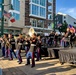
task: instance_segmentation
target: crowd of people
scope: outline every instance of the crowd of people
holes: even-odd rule
[[[59,47],[60,46],[65,47],[69,47],[70,46],[72,48],[75,41],[75,37],[76,39],[75,34],[76,33],[71,32],[67,32],[62,34],[58,34],[57,32],[53,32],[53,31],[48,35],[50,36],[44,36],[36,35],[34,32],[31,37],[29,36],[27,36],[23,37],[22,34],[19,34],[18,38],[16,40],[12,34],[4,34],[2,38],[0,39],[1,41],[1,45],[2,55],[4,58],[8,58],[9,60],[13,60],[13,55],[17,60],[18,58],[18,63],[21,64],[22,63],[21,50],[25,50],[26,57],[27,63],[26,61],[26,65],[29,65],[30,63],[30,58],[32,60],[32,64],[31,67],[35,67],[35,58],[36,56],[36,61],[39,61],[41,58],[41,52],[42,46],[53,47]]]
[[[29,37],[23,37],[22,34],[19,34],[18,38],[16,39],[15,40],[12,34],[7,34],[9,35],[5,34],[4,34],[1,40],[2,52],[2,56],[9,59],[9,60],[13,60],[13,56],[18,59],[19,64],[23,63],[22,62],[21,51],[22,50],[24,49],[25,51],[27,61],[26,64],[27,65],[31,64],[30,63],[30,57],[32,60],[32,66],[30,67],[34,67],[35,66],[35,62],[34,57],[35,59],[35,52],[36,54],[36,59],[37,57],[36,61],[39,61],[40,57],[41,42],[40,36],[36,37],[38,36],[34,33],[32,36],[32,37],[27,36]]]

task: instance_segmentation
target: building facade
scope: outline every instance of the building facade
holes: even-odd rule
[[[0,0],[0,19],[1,17],[1,6],[2,0]]]
[[[19,11],[20,10],[20,3],[19,3],[20,1],[19,0],[4,0],[4,10],[8,12],[11,12],[12,16],[15,18],[16,21],[19,21],[20,18],[20,12]],[[17,25],[17,22],[14,23],[12,24],[10,21],[11,20],[4,16],[4,33],[13,33],[13,34],[19,34],[21,32],[22,28],[16,26]],[[2,18],[1,7],[2,6],[2,0],[0,0],[0,3],[1,5],[0,5],[0,18]],[[11,10],[11,4],[14,4],[13,8],[14,10]],[[1,19],[0,19],[0,25],[1,25]],[[13,24],[15,24],[13,25]],[[15,26],[14,26],[15,25]]]
[[[53,19],[55,12],[55,7],[56,5],[55,0],[25,0],[25,27],[30,28],[32,26],[35,30],[35,31],[39,32],[37,31],[43,32],[47,32],[51,30],[52,29],[47,27],[49,27],[49,24],[50,26],[53,21]]]
[[[20,0],[12,0],[11,3],[13,6],[11,7],[14,9],[9,11],[11,12],[13,17],[17,20],[21,19],[20,18]]]
[[[34,28],[36,32],[41,32],[39,33],[46,32],[50,32],[51,29],[52,31],[51,24],[52,23],[54,18],[53,18],[56,12],[55,13],[56,7],[56,1],[54,0],[7,0],[9,1],[3,0],[8,3],[4,3],[6,4],[12,4],[13,9],[12,11],[9,7],[5,7],[5,11],[7,8],[7,12],[8,10],[16,20],[16,22],[12,23],[8,20],[8,28],[10,28],[11,30],[11,28],[15,29],[19,28],[18,29],[23,31],[24,34],[26,32],[27,33],[30,27],[33,27]]]
[[[68,14],[58,13],[57,16],[57,23],[61,23],[61,24],[65,22],[69,25],[69,24],[75,27],[76,27],[76,19],[69,15]]]

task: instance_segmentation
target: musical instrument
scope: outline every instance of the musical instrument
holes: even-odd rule
[[[29,30],[29,33],[30,37],[35,33],[36,33],[34,29],[34,28],[31,27]]]

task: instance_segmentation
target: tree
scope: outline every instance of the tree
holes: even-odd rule
[[[68,25],[65,21],[62,25],[63,26],[61,26],[57,29],[61,32],[66,32]]]

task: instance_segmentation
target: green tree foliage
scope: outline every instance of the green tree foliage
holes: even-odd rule
[[[63,26],[61,26],[57,29],[61,32],[66,32],[68,25],[65,21],[62,25]]]

